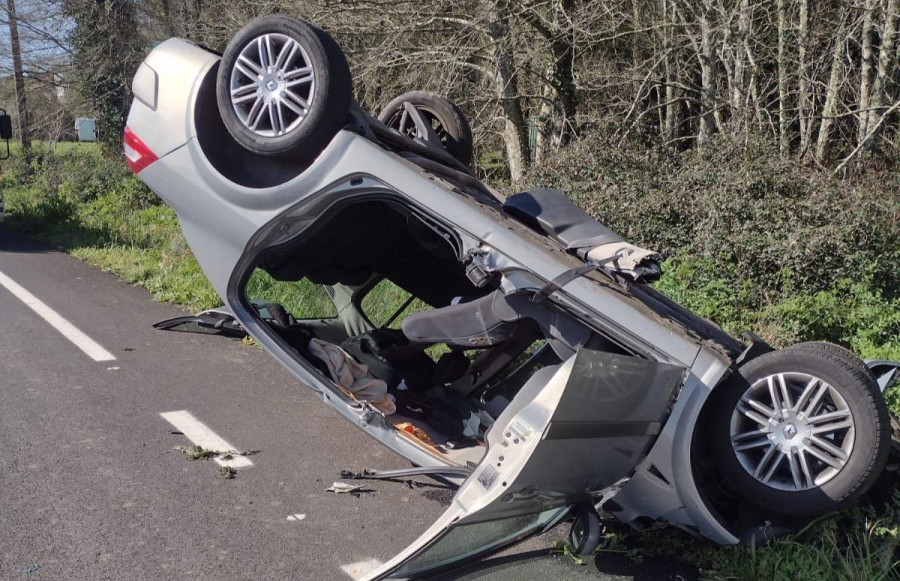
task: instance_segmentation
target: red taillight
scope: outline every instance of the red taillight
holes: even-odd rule
[[[133,132],[129,127],[126,127],[124,133],[124,150],[127,164],[133,172],[137,174],[153,163],[158,160],[158,157]]]

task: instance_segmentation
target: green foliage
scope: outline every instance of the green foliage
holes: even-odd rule
[[[900,295],[900,223],[896,217],[900,201],[900,175],[896,172],[867,176],[856,181],[841,181],[806,171],[781,158],[768,142],[737,142],[723,136],[702,152],[676,153],[633,146],[610,147],[597,132],[548,160],[528,178],[528,186],[551,186],[565,189],[581,206],[629,240],[659,251],[665,256],[686,255],[708,260],[723,280],[739,288],[744,306],[757,309],[798,292],[814,293],[834,287],[839,280],[866,277],[877,290],[888,296]]]
[[[837,280],[830,287],[820,291],[790,290],[795,287],[791,273],[785,270],[778,274],[783,292],[768,301],[757,301],[751,282],[722,272],[710,258],[690,256],[686,251],[681,251],[663,264],[665,274],[657,285],[658,289],[695,312],[714,321],[731,333],[738,334],[746,330],[753,330],[777,347],[804,341],[823,340],[845,345],[865,359],[900,359],[900,298],[887,296],[870,277]]]

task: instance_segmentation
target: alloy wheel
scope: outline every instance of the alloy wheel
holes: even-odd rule
[[[769,375],[753,383],[738,402],[731,419],[731,444],[740,463],[747,472],[760,482],[774,488],[787,491],[801,491],[821,486],[836,476],[847,463],[854,445],[856,427],[852,413],[845,399],[835,387],[812,375],[796,372]]]
[[[262,35],[250,41],[241,51],[231,73],[230,84],[231,103],[240,122],[257,135],[264,137],[278,137],[289,133],[302,123],[311,108],[315,89],[315,72],[308,54],[301,44],[291,37],[281,34],[271,33]]]

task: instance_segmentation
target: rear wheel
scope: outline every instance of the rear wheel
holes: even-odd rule
[[[350,72],[342,51],[328,34],[306,22],[285,16],[270,16],[254,20],[239,32],[229,44],[220,62],[217,81],[217,98],[220,115],[230,134],[243,147],[256,154],[296,161],[309,161],[319,154],[348,120],[351,97]]]
[[[789,516],[813,516],[833,511],[865,492],[879,475],[886,462],[890,439],[888,412],[877,385],[861,363],[848,352],[826,344],[808,344],[801,347],[766,354],[743,365],[738,372],[713,392],[713,417],[710,425],[712,450],[723,474],[737,492],[754,504]]]
[[[398,97],[385,106],[378,117],[381,122],[410,137],[424,138],[413,121],[405,112],[403,104],[409,102],[423,117],[425,122],[430,124],[445,150],[466,166],[471,166],[473,159],[473,138],[471,129],[465,115],[452,101],[438,94],[421,91],[412,91]]]

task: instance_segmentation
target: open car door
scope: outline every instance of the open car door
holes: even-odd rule
[[[611,498],[631,475],[661,431],[678,389],[686,378],[685,368],[583,348],[562,365],[544,368],[535,373],[486,434],[487,455],[459,489],[447,511],[411,546],[365,579],[414,578],[439,574],[479,559],[554,526],[577,504]]]

